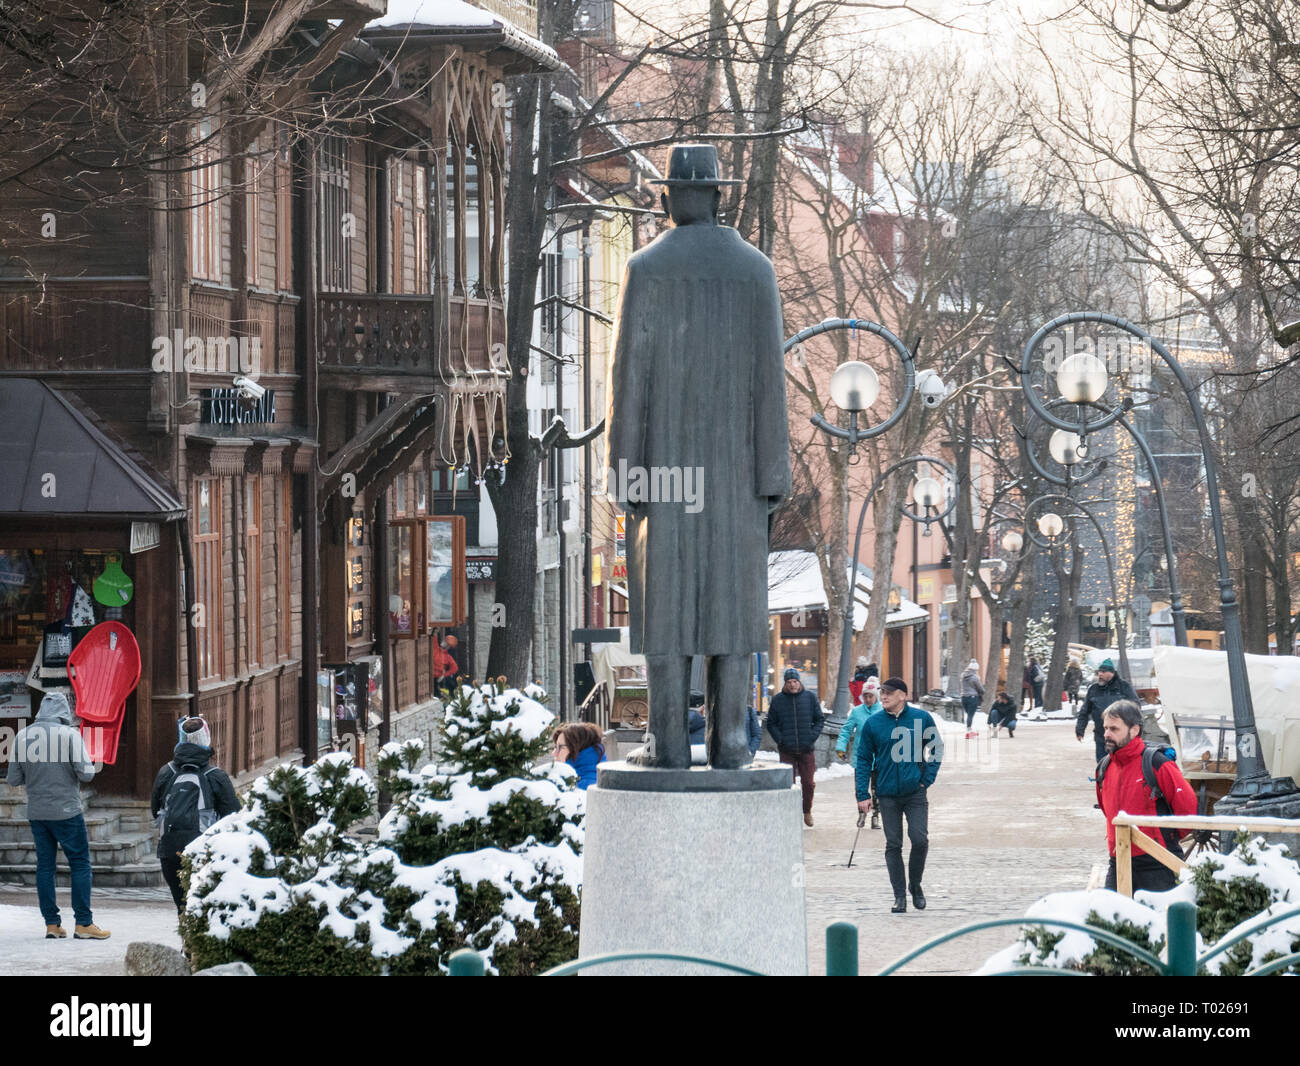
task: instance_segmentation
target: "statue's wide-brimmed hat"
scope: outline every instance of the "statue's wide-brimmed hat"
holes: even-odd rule
[[[667,178],[654,180],[649,183],[667,186],[706,187],[730,186],[743,184],[739,179],[721,179],[718,175],[718,159],[716,146],[707,144],[684,144],[670,147],[668,158]]]

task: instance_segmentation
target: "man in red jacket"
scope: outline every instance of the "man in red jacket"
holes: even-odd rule
[[[1107,820],[1108,843],[1111,856],[1105,888],[1116,890],[1115,830],[1111,820],[1120,812],[1135,815],[1162,813],[1187,816],[1196,814],[1197,800],[1175,761],[1158,755],[1152,767],[1156,783],[1168,810],[1157,812],[1159,799],[1148,785],[1143,765],[1143,755],[1146,745],[1141,738],[1142,713],[1137,703],[1120,699],[1105,709],[1103,718],[1106,755],[1104,771],[1099,762],[1098,800]],[[1145,854],[1135,842],[1132,849],[1132,890],[1165,891],[1176,886],[1176,874],[1157,859]],[[1153,827],[1140,827],[1143,832],[1181,857],[1181,848],[1176,838],[1184,834],[1170,831],[1168,839]]]

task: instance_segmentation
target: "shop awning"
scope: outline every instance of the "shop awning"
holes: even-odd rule
[[[0,515],[67,517],[94,515],[145,520],[171,520],[186,513],[182,502],[126,453],[123,447],[100,430],[63,394],[37,378],[0,378]]]
[[[779,551],[769,553],[768,605],[770,614],[788,613],[801,610],[825,610],[828,602],[817,557],[810,551]],[[929,619],[929,611],[905,597],[900,597],[899,606],[886,614],[886,629],[916,625]],[[873,583],[871,577],[859,569],[855,590],[853,629],[858,632],[865,626]]]

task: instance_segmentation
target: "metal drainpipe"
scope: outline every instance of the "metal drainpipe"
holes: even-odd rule
[[[184,581],[184,613],[186,633],[187,665],[190,716],[198,716],[198,645],[196,628],[193,622],[193,611],[195,591],[194,564],[187,512],[178,522]]]
[[[585,628],[591,628],[592,570],[592,492],[591,445],[589,441],[583,447],[585,488],[584,497],[583,623]],[[582,317],[583,341],[583,431],[591,426],[590,379],[591,359],[590,314],[584,313]],[[583,308],[591,308],[590,235],[590,221],[585,219],[581,233]],[[588,641],[584,646],[584,660],[591,661],[592,645]]]
[[[561,721],[568,721],[568,688],[566,672],[568,667],[567,600],[567,587],[566,541],[564,529],[563,496],[564,487],[562,482],[563,466],[560,447],[552,448],[551,461],[553,465],[558,542],[559,678],[559,705]],[[563,372],[564,324],[563,317],[557,317],[556,354],[562,360],[556,363],[556,416],[563,418]],[[563,244],[561,240],[560,246],[561,262],[563,255]],[[560,304],[556,306],[561,316],[568,311],[559,311]]]

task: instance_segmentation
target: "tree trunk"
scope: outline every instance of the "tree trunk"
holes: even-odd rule
[[[1083,573],[1082,550],[1076,535],[1070,538],[1070,567],[1065,573],[1057,569],[1060,592],[1057,624],[1050,661],[1046,666],[1047,678],[1044,688],[1043,706],[1045,711],[1060,710],[1064,674],[1069,658],[1068,646],[1074,636],[1072,623],[1077,617],[1077,601]]]
[[[988,712],[997,693],[1001,666],[1003,626],[1006,612],[1004,604],[999,600],[998,604],[989,603],[990,632],[987,646],[984,673],[985,692],[981,702],[981,710]]]
[[[861,639],[861,645],[869,661],[884,665],[881,658],[887,611],[888,594],[892,578],[901,516],[899,508],[902,480],[897,472],[881,487],[872,505],[876,517],[873,550],[873,584],[868,615]]]
[[[1018,706],[1022,705],[1021,697],[1025,660],[1024,647],[1034,587],[1034,572],[1032,566],[1023,567],[1020,587],[1012,590],[1010,594],[1013,598],[1009,603],[1011,618],[1010,647],[1007,678],[1007,690],[1017,701]]]
[[[505,676],[513,683],[528,682],[534,622],[537,567],[537,488],[540,452],[531,439],[527,403],[527,381],[534,316],[534,306],[552,158],[550,78],[531,76],[515,79],[511,129],[507,215],[511,232],[507,318],[507,349],[512,371],[507,396],[507,432],[510,455],[504,484],[487,478],[489,496],[496,514],[499,534],[496,595],[487,671],[489,677]],[[540,110],[539,137],[534,145],[534,117]]]

